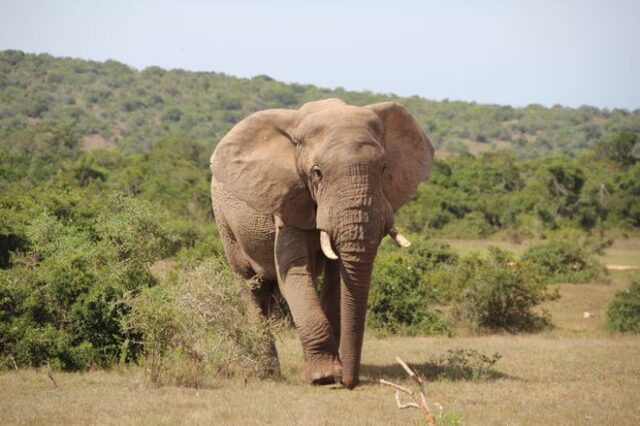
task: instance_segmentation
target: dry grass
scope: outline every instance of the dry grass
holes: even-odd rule
[[[465,255],[476,252],[486,253],[489,246],[496,246],[502,249],[515,253],[516,255],[520,255],[531,246],[539,243],[539,241],[531,240],[526,240],[520,244],[499,240],[486,240],[478,239],[472,240],[450,239],[441,239],[445,242],[450,245],[461,255]]]
[[[503,356],[496,368],[507,377],[490,382],[442,381],[427,384],[430,401],[439,401],[448,410],[457,413],[465,424],[632,424],[640,421],[640,337],[567,337],[562,339],[551,336],[489,336],[465,338],[414,338],[368,339],[365,344],[364,361],[364,385],[353,391],[332,387],[316,388],[300,383],[301,367],[297,342],[289,336],[280,345],[286,372],[284,381],[249,382],[221,381],[218,388],[202,390],[172,387],[154,388],[147,383],[141,372],[133,370],[76,374],[57,374],[58,388],[54,388],[44,371],[10,372],[0,376],[0,419],[3,424],[23,423],[36,424],[286,424],[411,424],[420,418],[417,412],[397,409],[392,391],[377,384],[377,379],[383,377],[401,383],[406,382],[406,377],[393,358],[400,353],[409,363],[418,364],[451,348],[466,347],[489,353],[497,351]]]
[[[607,264],[624,265],[628,265],[640,268],[640,238],[630,238],[623,240],[618,240],[609,248],[605,252],[601,259],[603,263]]]
[[[74,374],[56,373],[57,389],[49,380],[46,369],[3,373],[0,377],[0,424],[303,424],[320,425],[417,424],[421,415],[415,410],[397,410],[393,391],[376,383],[380,377],[408,385],[405,374],[395,361],[395,356],[400,356],[411,365],[418,366],[452,348],[471,348],[487,354],[498,352],[503,356],[496,366],[503,378],[482,382],[443,380],[426,384],[429,400],[442,403],[447,411],[455,413],[465,425],[505,425],[578,424],[623,425],[640,423],[640,336],[620,336],[609,333],[604,327],[606,307],[614,292],[627,286],[630,278],[640,272],[613,272],[610,285],[560,285],[561,300],[548,305],[557,328],[547,333],[536,335],[500,335],[450,338],[400,337],[381,339],[369,336],[365,342],[363,356],[363,385],[351,392],[338,387],[312,387],[302,383],[302,359],[300,347],[294,335],[289,332],[278,342],[284,378],[279,381],[219,381],[213,389],[191,389],[167,386],[158,388],[151,386],[140,369],[130,368]],[[593,312],[592,318],[583,318],[584,311]]]

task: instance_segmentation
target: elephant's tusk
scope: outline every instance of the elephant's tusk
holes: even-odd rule
[[[395,227],[392,227],[388,232],[388,233],[397,245],[401,247],[407,248],[411,246],[411,242],[405,237],[400,233],[398,231]]]
[[[327,232],[322,230],[320,234],[320,242],[321,248],[325,256],[330,259],[335,260],[339,258],[335,253],[331,245],[330,237]]]

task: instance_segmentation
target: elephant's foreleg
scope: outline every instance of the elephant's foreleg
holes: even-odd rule
[[[275,252],[275,259],[279,288],[289,307],[302,344],[305,357],[305,375],[307,380],[316,384],[331,383],[337,381],[341,376],[341,367],[338,354],[338,346],[327,318],[322,309],[318,295],[315,287],[313,265],[311,261],[309,242],[313,231],[303,231],[277,222],[276,227]]]
[[[321,293],[321,301],[323,310],[328,320],[338,346],[340,342],[340,268],[339,263],[335,261],[326,260],[325,266],[323,287]]]

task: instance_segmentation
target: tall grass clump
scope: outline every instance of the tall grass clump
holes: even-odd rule
[[[166,283],[145,290],[130,300],[132,310],[128,320],[129,329],[142,333],[146,367],[153,382],[159,384],[167,383],[197,387],[207,385],[207,378],[226,378],[237,375],[262,377],[278,370],[273,343],[273,333],[278,326],[276,322],[263,320],[249,302],[251,284],[235,278],[222,261],[216,257],[201,262],[183,265],[174,277]]]

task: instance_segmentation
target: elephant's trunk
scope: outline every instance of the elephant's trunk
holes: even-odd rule
[[[341,299],[340,314],[340,353],[343,369],[343,382],[346,387],[352,388],[358,384],[361,354],[365,324],[368,294],[374,259],[381,239],[385,232],[386,220],[383,195],[377,177],[359,173],[357,166],[349,176],[345,177],[349,184],[345,184],[340,192],[340,201],[332,212],[335,225],[332,232],[340,263]]]
[[[364,333],[369,286],[373,261],[368,260],[348,262],[342,260],[340,269],[341,287],[341,339],[340,350],[343,369],[343,376],[342,381],[347,388],[351,389],[358,384],[363,339]]]

